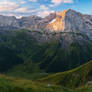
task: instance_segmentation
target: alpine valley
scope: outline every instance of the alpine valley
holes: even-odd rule
[[[0,92],[92,92],[92,15],[90,15],[82,14],[73,10],[69,9],[61,12],[55,12],[44,18],[39,17],[35,15],[30,16],[26,17],[23,17],[19,19],[13,16],[6,16],[0,15],[0,74],[1,72],[0,79]]]

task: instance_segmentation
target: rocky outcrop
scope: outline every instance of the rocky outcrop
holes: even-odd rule
[[[30,29],[33,30],[31,29],[36,30],[38,29],[38,27],[39,21],[43,18],[38,17],[34,15],[31,16],[27,17],[23,17],[19,20],[19,24],[20,28]]]
[[[13,17],[8,16],[4,16],[0,15],[0,30],[4,30],[15,29],[19,29],[20,27],[17,19],[15,18],[17,17],[11,16]]]
[[[39,17],[34,15],[27,17],[22,17],[21,19],[17,19],[14,17],[4,16],[0,15],[0,30],[4,30],[17,29],[28,29],[32,31],[35,31],[33,30],[45,33],[50,33],[50,34],[54,32],[54,33],[67,32],[80,33],[84,34],[88,36],[91,41],[92,39],[92,16],[90,15],[84,15],[80,13],[70,9],[66,10],[65,10],[61,12],[58,12],[52,13],[48,16],[44,18]]]
[[[56,18],[54,20],[50,21],[48,25],[46,26],[46,30],[47,29],[53,32],[53,31],[58,32],[68,32],[81,33],[86,34],[92,41],[92,16],[88,15],[84,15],[80,13],[70,9],[66,10],[62,11],[64,12],[56,13]]]

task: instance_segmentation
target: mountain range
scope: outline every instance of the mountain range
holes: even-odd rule
[[[36,92],[37,90],[41,91],[37,85],[44,85],[42,91],[44,90],[46,85],[54,85],[50,88],[47,88],[49,92],[53,92],[55,87],[57,92],[74,92],[74,90],[72,91],[67,89],[67,88],[72,89],[70,88],[74,89],[80,87],[85,86],[88,81],[91,81],[92,73],[91,74],[92,70],[91,68],[92,64],[92,15],[90,15],[82,14],[73,10],[69,9],[61,12],[57,12],[51,13],[51,14],[44,18],[39,17],[35,15],[29,16],[27,17],[23,17],[19,19],[13,16],[6,16],[0,15],[0,67],[0,73],[2,73],[8,76],[12,76],[14,77],[30,79],[35,80],[37,77],[37,79],[36,83],[30,81],[30,84],[28,81],[30,80],[20,80],[9,78],[9,79],[5,76],[4,78],[2,74],[0,78],[5,84],[4,83],[5,88],[7,86],[11,88],[11,84],[12,82],[14,89],[15,90],[11,89],[15,92],[16,87],[18,88],[18,92]],[[30,86],[31,84],[33,88],[30,89],[26,89],[26,88],[25,84],[27,85],[28,82]],[[22,84],[25,88],[20,88]],[[6,82],[7,80],[10,84],[7,84]],[[18,83],[19,81],[23,82],[19,84]],[[14,83],[14,79],[16,82],[17,83]],[[82,92],[80,89],[79,88],[80,91],[77,92]],[[32,90],[30,91],[26,91],[28,90]],[[82,91],[84,92],[88,92],[86,91]],[[30,88],[29,85],[28,88]],[[2,92],[6,92],[6,90],[5,91]],[[65,87],[60,87],[63,86]],[[60,90],[57,89],[59,88]]]
[[[21,19],[16,19],[16,17],[12,16],[13,17],[9,16],[11,17],[7,16],[4,16],[0,15],[0,28],[1,30],[4,29],[2,30],[7,29],[5,30],[12,29],[28,29],[32,31],[33,30],[40,31],[44,30],[43,31],[60,32],[69,32],[82,33],[86,34],[92,41],[91,34],[92,36],[92,15],[85,15],[70,9],[66,10],[63,10],[65,11],[52,13],[51,14],[44,18],[39,17],[35,15],[30,16],[26,17],[22,17]]]

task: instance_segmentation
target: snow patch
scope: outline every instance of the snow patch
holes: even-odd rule
[[[56,19],[53,19],[53,20],[49,22],[52,23],[56,21]]]

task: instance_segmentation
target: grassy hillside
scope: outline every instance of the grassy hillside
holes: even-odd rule
[[[34,82],[30,80],[22,79],[18,79],[10,77],[7,77],[3,75],[0,75],[0,92],[71,92],[71,90],[61,87],[61,86],[53,85],[47,86],[49,85],[45,83],[35,82]]]
[[[10,66],[8,67],[7,65],[5,72],[9,69],[12,73],[16,72],[16,74],[15,75],[24,73],[31,74],[29,73],[49,72],[47,73],[60,72],[65,71],[76,67],[90,60],[92,60],[92,45],[89,41],[83,42],[82,41],[82,45],[76,41],[72,42],[73,43],[69,45],[68,48],[63,47],[62,44],[61,45],[59,41],[60,40],[56,41],[55,40],[48,43],[41,43],[39,44],[34,37],[33,37],[31,32],[27,30],[18,30],[14,31],[7,31],[4,33],[0,34],[0,49],[3,49],[3,53],[6,53],[6,50],[4,50],[4,47],[9,48],[10,51],[12,51],[12,53],[10,53],[7,50],[7,54],[9,53],[9,55],[7,55],[7,59],[8,58],[5,62],[9,61],[11,62],[7,64]],[[9,59],[12,55],[23,61],[21,62],[15,62],[14,64],[14,57],[13,60],[11,60]],[[1,63],[6,64],[2,62],[6,57],[4,54],[1,61],[0,59],[1,66],[3,64]],[[60,39],[63,39],[62,41],[64,41],[64,39],[61,35],[61,37]],[[12,65],[15,67],[10,67]],[[62,35],[64,33],[60,34]],[[12,61],[13,64],[11,64]],[[0,71],[1,73],[2,71],[2,70]],[[38,32],[36,35],[37,36]],[[73,35],[75,34],[70,34]],[[85,39],[87,40],[86,37]],[[62,42],[65,43],[67,42]],[[2,57],[2,52],[1,55]],[[78,35],[80,35],[79,33]],[[72,37],[71,39],[73,39]],[[14,52],[14,56],[13,54]],[[17,72],[18,70],[18,74]],[[70,50],[67,50],[68,49]]]
[[[63,86],[60,85],[62,84],[56,85],[55,80],[56,82],[55,78],[58,80],[56,81],[60,81],[63,80],[63,83],[65,79],[62,78],[64,77],[62,77],[59,79],[57,79],[59,77],[56,77],[56,75],[59,76],[61,75],[59,74],[56,74],[51,77],[45,78],[40,81],[35,80],[33,81],[34,80],[22,79],[24,78],[9,77],[4,75],[0,75],[0,92],[92,92],[92,84],[87,84],[83,86],[81,86],[77,88],[72,88],[74,89],[67,88]],[[69,77],[69,72],[74,72],[76,71],[79,75],[78,71],[80,70],[83,75],[82,70],[82,68],[85,69],[89,66],[90,67],[89,64],[90,64],[92,64],[92,62],[89,62],[91,63],[87,64],[84,65],[76,69],[71,71],[66,71],[68,72],[62,73],[61,74],[62,76],[66,76],[65,75],[65,73],[67,73],[68,73],[67,77],[68,75]],[[70,80],[74,78],[71,77],[70,77],[69,81]],[[70,83],[68,80],[68,86]],[[76,80],[72,80],[74,81]],[[50,82],[51,80],[51,84]],[[74,85],[73,83],[72,85]],[[66,83],[67,85],[67,82]]]
[[[50,86],[49,85],[48,87],[48,83],[41,82],[31,81],[33,80],[22,79],[10,77],[8,77],[4,75],[0,75],[0,92],[92,92],[92,85],[86,85],[82,87],[80,87],[76,89],[68,89],[64,87],[57,85],[53,84],[49,84]]]
[[[77,88],[79,89],[74,90],[74,92],[92,92],[92,85],[87,85],[89,86],[84,86],[81,88]]]
[[[43,77],[40,81],[48,82],[54,84],[60,85],[64,86],[68,88],[74,88],[86,85],[90,82],[92,82],[92,61],[89,61],[89,62],[79,67],[69,71],[59,73],[53,74],[44,78]]]
[[[70,71],[68,71],[64,73],[61,73],[62,76],[64,76],[59,79],[56,78],[59,78],[58,76],[60,76],[60,74],[56,74],[50,77],[49,77],[42,79],[41,80],[41,81],[34,80],[33,82],[33,80],[23,79],[24,78],[9,77],[4,75],[0,75],[0,92],[92,92],[92,84],[87,84],[83,86],[79,86],[78,88],[74,88],[72,89],[62,86],[60,86],[62,85],[55,82],[55,80],[56,82],[55,78],[58,80],[56,81],[61,81],[62,79],[64,83],[64,80],[66,81],[65,79],[62,78],[66,75],[64,74],[67,73],[68,73],[67,77],[68,76],[69,76],[69,73],[70,72],[75,72],[76,70],[77,74],[79,74],[78,71],[80,70],[83,75],[82,70],[82,68],[86,69],[89,65],[90,68],[89,64],[86,64],[82,66],[74,70]],[[67,80],[69,82],[66,82],[66,85],[68,84],[69,86],[70,82]],[[69,78],[69,80],[71,80],[74,78],[70,77]],[[76,84],[72,84],[72,86],[74,85]],[[92,64],[92,62],[89,63]],[[74,79],[73,81],[75,81]]]

